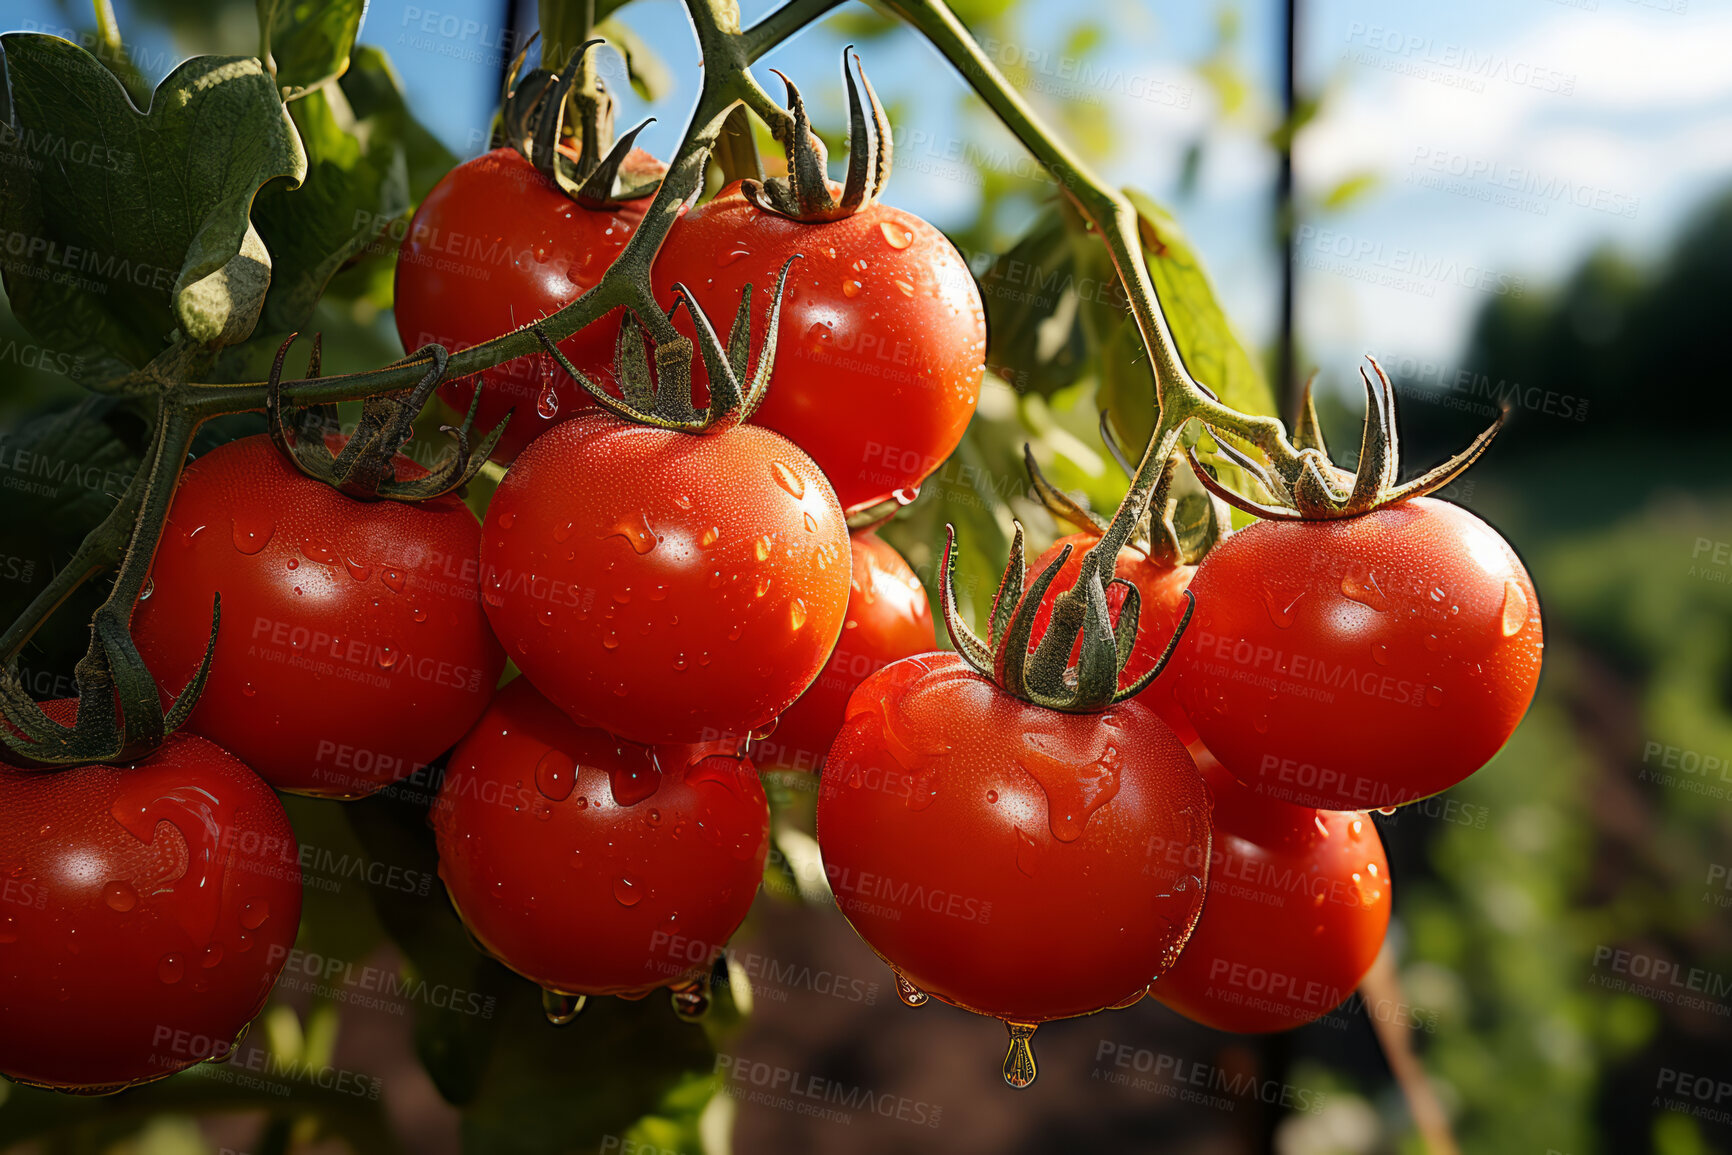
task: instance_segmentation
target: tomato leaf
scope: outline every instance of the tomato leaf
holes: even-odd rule
[[[409,175],[406,152],[401,140],[378,118],[358,122],[340,88],[333,87],[309,93],[289,107],[309,159],[307,177],[298,188],[273,187],[260,194],[254,212],[255,223],[269,248],[277,272],[266,300],[263,323],[266,331],[276,333],[299,329],[306,323],[332,277],[367,246],[383,227],[410,207]]]
[[[1077,278],[1078,250],[1072,241],[1071,226],[1063,207],[1056,204],[1040,214],[1019,242],[995,261],[980,278],[980,290],[988,315],[988,365],[1020,392],[1033,392],[1046,397],[1070,384],[1086,371],[1089,350],[1082,327],[1077,323],[1080,292],[1100,283]]]
[[[347,69],[366,6],[365,0],[256,0],[262,43],[266,44],[274,66],[277,85],[298,97],[339,76]]]
[[[67,350],[101,345],[140,367],[167,345],[174,330],[207,347],[234,344],[252,333],[271,277],[269,253],[247,217],[259,187],[280,176],[299,182],[307,161],[270,78],[255,58],[199,56],[180,65],[157,87],[148,113],[137,112],[118,81],[94,57],[71,43],[38,33],[0,36],[11,92],[12,138],[0,180],[0,230],[6,239],[0,266],[14,315],[42,342]]]

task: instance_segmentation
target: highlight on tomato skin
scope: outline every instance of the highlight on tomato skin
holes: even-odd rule
[[[396,264],[394,310],[397,329],[406,351],[437,342],[451,354],[505,334],[563,307],[599,282],[642,221],[649,198],[628,201],[609,209],[589,209],[569,198],[512,148],[500,147],[456,166],[422,200],[402,239]],[[594,408],[593,399],[544,352],[506,362],[478,374],[441,383],[437,395],[459,415],[467,412],[478,385],[483,391],[476,426],[486,432],[510,414],[510,424],[490,456],[507,464],[546,428]],[[557,343],[562,352],[593,381],[617,395],[613,321],[597,321]],[[633,159],[649,159],[637,149]]]
[[[522,677],[505,686],[481,721],[453,752],[432,816],[439,853],[439,872],[454,906],[477,941],[504,964],[557,995],[638,995],[706,973],[746,915],[760,885],[769,843],[769,806],[751,764],[726,744],[640,746],[570,720]]]
[[[1261,1033],[1291,1029],[1322,1018],[1350,999],[1382,949],[1391,911],[1392,896],[1387,858],[1379,832],[1368,814],[1298,807],[1259,796],[1235,780],[1199,742],[1189,747],[1206,780],[1213,803],[1208,889],[1199,921],[1176,964],[1148,987],[1150,996],[1189,1019],[1231,1033]]]
[[[1152,711],[1131,700],[1096,715],[1066,714],[1023,703],[972,671],[955,653],[903,659],[873,674],[856,690],[820,781],[816,828],[828,879],[844,916],[912,991],[1024,1026],[1125,1005],[1173,963],[1202,908],[1205,867],[1155,854],[1156,847],[1194,846],[1206,865],[1209,839],[1207,790],[1184,746]]]
[[[915,572],[894,548],[869,529],[850,533],[852,568],[849,597],[842,633],[824,669],[804,694],[783,712],[772,734],[753,745],[753,758],[764,768],[817,772],[843,723],[848,700],[861,681],[892,661],[937,650],[934,622],[927,596]]]
[[[84,1093],[104,1093],[159,1079],[230,1052],[243,1029],[262,1010],[296,940],[302,900],[298,842],[277,796],[246,766],[201,736],[174,733],[151,755],[131,765],[24,771],[0,764],[0,876],[9,899],[0,908],[0,1073],[12,1081]],[[50,717],[69,725],[76,714],[76,699],[43,703]]]
[[[1179,700],[1204,743],[1237,779],[1268,798],[1326,810],[1383,809],[1427,798],[1467,778],[1495,755],[1519,723],[1537,687],[1544,642],[1537,595],[1523,563],[1495,530],[1466,509],[1435,499],[1419,498],[1359,516],[1335,521],[1259,522],[1233,533],[1209,552],[1191,585],[1197,609],[1176,657]]]
[[[1196,573],[1197,566],[1182,564],[1167,566],[1130,546],[1125,546],[1115,560],[1113,576],[1133,584],[1139,593],[1139,625],[1132,652],[1120,679],[1130,684],[1153,668],[1181,623],[1188,604],[1184,595]],[[1071,554],[1060,569],[1036,613],[1030,640],[1032,649],[1046,633],[1056,598],[1073,587],[1081,570],[1083,555],[1101,540],[1099,533],[1079,532],[1060,537],[1029,566],[1025,578],[1025,591],[1069,546]],[[1177,653],[1156,679],[1137,696],[1140,702],[1156,712],[1188,745],[1197,735],[1175,696]],[[1126,596],[1124,588],[1108,585],[1106,594],[1112,622],[1116,625]],[[1072,651],[1072,664],[1080,657],[1081,636]]]
[[[684,283],[710,318],[733,316],[745,285],[753,285],[752,348],[759,348],[767,333],[767,313],[758,303],[789,256],[800,254],[787,280],[778,330],[774,379],[752,422],[784,435],[812,456],[831,482],[845,510],[853,511],[917,493],[919,485],[955,451],[979,402],[986,350],[985,311],[968,262],[941,232],[912,213],[874,202],[839,220],[811,224],[764,212],[746,199],[737,182],[677,221],[652,270],[657,299],[671,307],[673,283]],[[691,336],[691,318],[681,309],[674,324]],[[703,397],[707,376],[700,365],[693,370]]]
[[[810,457],[770,430],[747,424],[702,436],[629,424],[599,412],[561,424],[533,442],[507,473],[488,506],[481,547],[481,599],[489,621],[511,658],[544,695],[576,720],[638,742],[690,742],[745,735],[768,726],[817,678],[841,633],[849,594],[850,557],[846,525],[833,491]]]
[[[209,644],[213,601],[220,592],[223,613],[208,680],[186,727],[232,752],[278,790],[346,800],[366,796],[434,761],[469,729],[493,695],[506,658],[479,605],[480,522],[455,495],[417,503],[355,500],[298,471],[262,433],[227,443],[192,462],[182,478],[133,621],[136,644],[166,700],[177,694],[196,670]],[[398,475],[405,480],[425,472],[400,455]]]

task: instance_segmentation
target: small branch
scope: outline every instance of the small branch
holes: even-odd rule
[[[742,36],[746,58],[755,61],[795,33],[800,31],[840,5],[844,0],[791,0],[744,32]]]
[[[1396,1016],[1382,1016],[1368,1011],[1371,1006],[1406,1006],[1392,956],[1385,947],[1360,984],[1360,988],[1374,1031],[1393,1074],[1406,1100],[1409,1111],[1430,1155],[1460,1155],[1446,1114],[1411,1043],[1411,1032],[1405,1020]]]

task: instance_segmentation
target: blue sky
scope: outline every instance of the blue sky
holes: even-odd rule
[[[1323,113],[1300,138],[1296,152],[1300,186],[1316,198],[1353,175],[1374,175],[1378,186],[1342,211],[1311,215],[1300,245],[1300,331],[1327,379],[1346,381],[1360,353],[1447,361],[1456,356],[1474,312],[1490,293],[1531,292],[1562,275],[1593,245],[1610,242],[1639,257],[1653,254],[1692,208],[1732,176],[1732,75],[1716,48],[1732,43],[1732,5],[1696,0],[1470,0],[1446,5],[1408,0],[1305,0],[1301,28],[1301,83],[1327,92]],[[1141,187],[1170,204],[1193,237],[1241,330],[1254,341],[1266,340],[1273,325],[1276,287],[1267,223],[1274,167],[1262,137],[1274,117],[1278,13],[1274,3],[1243,2],[1239,59],[1255,90],[1246,115],[1223,125],[1193,67],[1213,43],[1217,6],[1174,0],[1034,0],[1025,7],[1019,45],[1058,46],[1083,13],[1111,31],[1090,60],[1137,82],[1142,100],[1121,85],[1092,90],[1090,112],[1108,119],[1120,144],[1098,166],[1113,181]],[[473,154],[495,99],[506,0],[373,0],[362,37],[389,50],[423,118],[459,153]],[[912,34],[902,32],[862,47],[873,82],[902,110],[896,134],[903,157],[887,198],[944,226],[969,218],[975,191],[937,142],[965,139],[1014,164],[1017,146],[996,127],[966,113],[960,80]],[[634,0],[625,18],[665,59],[676,82],[643,142],[664,156],[676,140],[695,90],[695,50],[678,0]],[[766,59],[801,81],[818,117],[840,118],[839,37],[818,27]],[[6,27],[59,27],[85,10],[48,0],[11,0]],[[1208,141],[1200,185],[1192,198],[1173,202],[1181,155],[1199,135]],[[172,62],[175,46],[146,40],[146,61]],[[770,9],[769,0],[744,0],[747,21]],[[631,98],[627,120],[649,112]],[[124,29],[130,3],[117,4]]]

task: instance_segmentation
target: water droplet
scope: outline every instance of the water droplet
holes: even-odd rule
[[[297,569],[299,566],[299,559],[291,557],[286,562],[286,568],[291,571]]]
[[[832,327],[826,322],[819,321],[813,323],[807,330],[805,336],[808,343],[817,351],[831,340],[832,334]]]
[[[841,286],[843,295],[848,298],[852,298],[858,295],[861,291],[863,287],[862,283],[857,279],[849,278],[843,281]]]
[[[805,492],[805,484],[802,478],[787,464],[780,460],[774,460],[771,464],[772,473],[778,485],[796,499],[803,499]]]
[[[243,695],[250,698],[256,696],[257,691],[255,686],[250,682],[244,682],[242,689]]]
[[[586,1003],[586,997],[581,995],[566,995],[544,989],[542,993],[542,1003],[544,1014],[550,1024],[563,1027],[573,1021],[582,1011]]]
[[[371,576],[372,566],[352,557],[345,557],[345,566],[351,577],[355,580],[364,582]]]
[[[676,672],[683,672],[688,666],[688,662],[684,653],[679,653],[675,658],[673,662],[673,667]]]
[[[1504,599],[1501,618],[1501,632],[1504,637],[1513,637],[1520,633],[1529,618],[1529,603],[1524,591],[1513,579],[1506,579],[1504,586]]]
[[[670,987],[673,1011],[684,1021],[696,1021],[702,1019],[708,1013],[711,1003],[710,997],[704,983],[697,980]]]
[[[392,646],[384,645],[378,648],[376,661],[381,668],[388,669],[394,667],[398,660],[398,653]]]
[[[335,564],[336,556],[326,543],[315,539],[310,539],[303,542],[301,546],[302,553],[310,560],[318,564]]]
[[[255,520],[244,517],[235,517],[232,521],[232,539],[236,549],[244,555],[255,555],[264,549],[274,534],[275,522],[270,520]]]
[[[1006,1026],[1009,1034],[1009,1046],[1003,1065],[1003,1076],[1007,1084],[1018,1089],[1026,1088],[1034,1082],[1038,1072],[1031,1042],[1038,1024],[1007,1022]]]
[[[807,621],[808,611],[803,599],[795,598],[790,605],[790,619],[793,629],[797,631],[801,629]]]
[[[718,251],[716,258],[717,267],[725,267],[751,255],[750,251],[737,241],[732,247]]]
[[[880,230],[886,241],[894,248],[898,250],[903,250],[909,247],[913,239],[913,233],[899,222],[886,220],[880,223]]]
[[[1377,808],[1375,812],[1384,816],[1393,816],[1396,812],[1396,808],[1392,806]]]
[[[395,568],[387,567],[381,571],[381,582],[394,593],[401,593],[405,586],[405,579],[403,573]]]
[[[1301,590],[1290,597],[1278,593],[1266,584],[1263,589],[1263,601],[1273,624],[1278,628],[1285,629],[1291,627],[1296,617],[1296,608],[1299,602],[1304,596],[1305,591]]]
[[[1039,783],[1047,798],[1049,825],[1052,835],[1061,842],[1073,842],[1080,838],[1089,819],[1116,796],[1119,790],[1120,751],[1109,740],[1091,762],[1081,766],[1082,759],[1067,752],[1054,752],[1046,749],[1039,733],[1024,734],[1022,750],[1014,762]]]
[[[621,605],[629,604],[632,599],[633,593],[632,587],[628,586],[622,587],[613,594],[613,600],[617,603]]]
[[[607,650],[618,649],[620,641],[616,632],[610,631],[603,639],[602,643]]]
[[[171,953],[163,956],[159,962],[158,973],[159,979],[163,984],[172,985],[178,983],[184,975],[184,962],[180,956]]]
[[[419,623],[425,622],[427,618],[427,614],[425,610],[419,606],[412,607],[410,616],[413,621]]]
[[[635,907],[642,899],[641,889],[635,881],[622,876],[614,881],[613,888],[613,895],[622,906]]]
[[[222,947],[216,943],[212,943],[204,948],[200,958],[200,965],[202,969],[213,969],[222,963],[224,955]]]
[[[243,904],[240,916],[240,923],[245,929],[256,930],[268,920],[270,911],[268,902],[262,899],[250,900]]]
[[[919,496],[921,487],[917,486],[897,488],[893,492],[892,497],[899,505],[904,507],[913,503]]]
[[[125,881],[111,881],[103,888],[102,896],[106,905],[115,911],[125,913],[134,909],[138,901],[137,892]]]
[[[719,571],[712,571],[707,581],[708,588],[719,588],[723,583],[723,574]]]
[[[1016,840],[1015,862],[1018,869],[1027,876],[1034,877],[1037,871],[1039,859],[1039,850],[1034,838],[1020,827],[1013,827]]]
[[[544,382],[538,396],[536,409],[539,416],[545,420],[552,420],[557,417],[560,409],[560,401],[551,378]]]
[[[1441,587],[1435,586],[1428,593],[1430,600],[1435,603],[1441,604],[1447,595],[1445,590]]]
[[[755,588],[755,596],[760,598],[766,595],[772,584],[772,579],[767,576],[760,576],[757,581]]]
[[[1377,612],[1383,612],[1388,606],[1387,599],[1377,582],[1375,574],[1368,570],[1361,576],[1349,573],[1343,576],[1340,585],[1341,592],[1344,596]]]
[[[20,935],[15,919],[11,916],[0,916],[0,944],[12,944],[19,941]]]
[[[756,558],[760,561],[765,561],[769,559],[773,546],[770,536],[762,536],[755,542],[754,549]]]
[[[895,976],[895,984],[898,996],[903,1003],[910,1007],[919,1007],[925,1005],[929,1000],[929,995],[915,986],[898,972]]]
[[[640,512],[635,518],[625,517],[610,531],[601,535],[603,539],[616,536],[626,539],[636,554],[643,555],[652,551],[658,543],[658,539],[648,524],[644,515]]]
[[[147,580],[139,595],[139,601],[149,600],[154,593],[154,576],[147,576]]]
[[[551,801],[560,802],[569,797],[574,786],[576,765],[574,759],[559,750],[550,748],[538,761],[535,774],[536,785],[541,794]]]
[[[720,534],[719,527],[712,526],[703,531],[699,539],[699,547],[706,549],[714,545],[719,538]]]
[[[1386,666],[1390,663],[1389,647],[1382,642],[1372,644],[1371,654],[1375,664]]]
[[[743,632],[743,626],[737,623],[730,628],[727,636],[729,641],[738,641]]]
[[[912,297],[915,292],[915,287],[910,283],[904,280],[896,279],[892,282],[905,296]]]
[[[506,512],[501,514],[498,520],[498,525],[501,530],[510,530],[514,526],[516,518],[515,513],[511,512]]]
[[[1425,700],[1427,704],[1434,707],[1438,707],[1443,704],[1444,696],[1444,692],[1441,687],[1433,685],[1428,687],[1425,692]]]
[[[989,804],[996,804],[999,799],[999,793],[995,790],[988,790],[986,794],[986,799]]]

